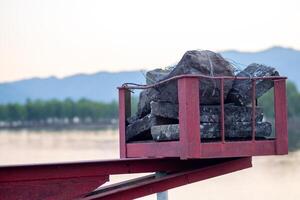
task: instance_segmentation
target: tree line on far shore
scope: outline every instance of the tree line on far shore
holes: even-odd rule
[[[296,85],[291,82],[287,82],[287,104],[288,102],[287,114],[289,119],[288,122],[288,130],[289,150],[292,151],[299,150],[300,148],[300,139],[299,135],[300,123],[300,94],[297,89]],[[263,111],[265,115],[268,119],[269,120],[273,121],[274,117],[274,100],[273,96],[274,92],[273,89],[267,93],[260,98],[258,99],[258,103],[263,109]]]
[[[13,103],[6,104],[4,105],[0,105],[0,121],[5,122],[38,122],[36,123],[42,122],[62,120],[68,120],[71,124],[74,120],[81,121],[96,121],[100,119],[114,119],[118,118],[118,103],[115,101],[108,103],[97,102],[86,99],[82,99],[77,101],[74,101],[70,99],[66,99],[62,101],[57,100],[53,99],[54,100],[27,100],[25,104]]]
[[[300,118],[300,94],[296,86],[293,82],[288,81],[286,86],[287,100],[288,105],[287,112],[289,118]],[[263,109],[264,115],[268,118],[274,118],[274,91],[272,88],[271,90],[258,99],[259,104]]]
[[[114,101],[108,103],[98,102],[86,99],[81,99],[77,101],[71,99],[59,100],[52,99],[54,100],[27,100],[25,104],[13,103],[0,105],[0,122],[20,122],[24,121],[31,122],[40,122],[62,119],[71,121],[77,119],[82,121],[86,120],[91,121],[98,121],[102,119],[118,119],[118,102]],[[300,118],[300,94],[295,86],[292,82],[288,82],[287,85],[288,109],[288,114],[289,118]],[[263,109],[264,113],[267,118],[274,118],[273,95],[273,90],[271,90],[259,99],[259,104]],[[133,114],[136,110],[137,104],[137,99],[135,96],[132,100]]]

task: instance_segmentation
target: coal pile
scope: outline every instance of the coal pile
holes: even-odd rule
[[[186,74],[197,74],[209,76],[224,76],[249,77],[249,79],[241,80],[224,80],[224,88],[225,138],[231,140],[247,139],[252,137],[252,110],[251,105],[252,93],[252,83],[250,78],[254,77],[279,76],[278,72],[274,68],[254,63],[248,66],[242,71],[236,74],[233,66],[219,54],[214,52],[205,50],[206,51],[187,51],[177,65],[171,68],[165,69],[157,69],[147,72],[146,77],[146,84],[152,84],[157,83],[175,76]],[[126,138],[127,142],[134,141],[147,140],[162,141],[179,140],[179,134],[177,80],[173,80],[145,90],[140,93],[137,113],[127,119]],[[201,96],[200,101],[200,120],[199,124],[201,132],[201,139],[208,140],[215,140],[220,139],[220,115],[221,111],[220,102],[220,86],[219,82],[213,79],[201,79],[199,88]],[[255,110],[256,134],[256,138],[265,138],[271,135],[272,129],[271,123],[263,121],[263,109],[257,106]],[[259,79],[255,81],[256,87],[256,97],[257,99],[273,87],[273,80]]]

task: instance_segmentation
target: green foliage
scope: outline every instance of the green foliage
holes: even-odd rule
[[[33,101],[28,99],[24,105],[15,103],[13,104],[0,105],[0,121],[12,122],[15,121],[42,121],[46,120],[50,118],[55,119],[67,119],[71,120],[75,117],[84,120],[87,118],[89,118],[94,121],[101,119],[112,119],[118,117],[118,105],[116,101],[109,103],[105,103],[97,102],[85,99],[82,99],[78,101],[74,101],[70,99],[68,99],[61,101],[53,99],[47,101],[37,100]]]
[[[131,98],[131,113],[133,114],[137,112],[138,106],[137,108],[138,104],[138,100],[139,100],[138,96],[134,95],[132,95]]]
[[[0,120],[3,121],[21,121],[25,119],[26,119],[26,112],[25,107],[18,104],[9,104],[5,105],[0,105]]]
[[[288,119],[289,135],[289,150],[293,151],[299,149],[300,149],[300,137],[299,133],[300,125],[299,120],[300,122],[300,95],[294,83],[290,82],[287,82],[287,93],[288,111],[288,115],[289,121]],[[272,89],[261,97],[259,99],[259,105],[263,108],[264,114],[267,118],[271,119],[274,118],[274,100],[273,93],[274,95],[274,90]]]
[[[291,118],[300,117],[300,103],[299,105],[300,99],[300,94],[297,89],[295,84],[291,82],[287,82],[287,92],[288,112],[288,117]],[[263,108],[265,116],[269,118],[273,118],[274,116],[274,100],[273,93],[274,95],[274,90],[272,89],[261,97],[259,99],[259,105]]]

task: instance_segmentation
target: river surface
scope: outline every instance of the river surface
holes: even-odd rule
[[[187,200],[191,199],[212,200],[232,199],[241,200],[264,200],[268,199],[277,200],[300,200],[300,151],[284,156],[273,156],[257,157],[253,158],[253,167],[248,169],[196,183],[170,190],[169,191],[169,200],[178,200],[182,199]],[[85,131],[30,131],[26,130],[16,131],[2,131],[0,133],[0,165],[16,164],[54,162],[102,159],[113,159],[118,158],[119,152],[117,130]],[[131,178],[136,176],[121,175],[123,176],[111,176],[111,182],[121,181],[125,178]],[[142,199],[156,199],[155,194]]]

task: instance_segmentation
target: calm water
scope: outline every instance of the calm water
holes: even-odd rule
[[[215,200],[225,199],[248,200],[257,199],[266,200],[264,199],[281,200],[296,200],[300,199],[300,150],[287,156],[279,156],[259,157],[253,158],[253,167],[242,171],[177,188],[169,191],[169,200],[192,199]],[[0,164],[12,164],[31,163],[71,161],[118,158],[118,139],[117,130],[89,131],[23,131],[0,131]],[[124,178],[130,178],[134,176],[112,176],[112,182],[120,181]],[[156,199],[154,195],[143,199]]]

